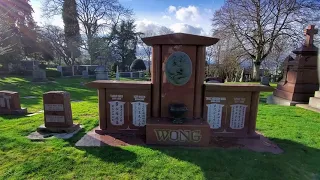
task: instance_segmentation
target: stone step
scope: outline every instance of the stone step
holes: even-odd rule
[[[315,97],[320,98],[320,91],[316,91],[315,93]]]
[[[316,97],[311,97],[309,103],[310,106],[316,108],[320,109],[320,98]]]

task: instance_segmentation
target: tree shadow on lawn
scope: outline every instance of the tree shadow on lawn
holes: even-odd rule
[[[27,108],[31,107],[34,109],[42,109],[42,99],[43,93],[50,91],[66,91],[70,93],[72,100],[91,100],[94,96],[96,99],[97,95],[95,90],[85,87],[84,84],[90,81],[89,79],[69,78],[70,79],[60,78],[55,82],[50,82],[42,84],[40,83],[34,83],[26,79],[19,79],[13,83],[9,82],[0,82],[2,89],[18,92],[20,96],[20,100],[22,104],[22,106]],[[35,96],[35,99],[29,99],[23,98],[27,96]]]
[[[135,153],[131,152],[119,147],[115,147],[104,144],[106,146],[98,147],[76,147],[75,144],[78,141],[84,136],[86,135],[87,131],[87,130],[91,130],[93,128],[88,127],[88,129],[85,127],[79,131],[75,136],[69,139],[64,140],[69,143],[69,145],[74,147],[78,149],[79,150],[84,151],[88,154],[93,156],[105,162],[122,163],[126,164],[126,166],[130,166],[130,168],[140,168],[143,164],[137,161],[136,162],[137,156]],[[95,124],[95,126],[93,127],[95,127],[99,124]]]
[[[286,179],[320,179],[320,150],[315,148],[309,147],[299,143],[287,140],[279,139],[273,139],[285,152],[282,154],[276,155],[269,153],[260,153],[247,150],[215,148],[202,148],[204,149],[196,148],[160,147],[149,147],[150,149],[159,151],[169,156],[182,161],[187,161],[200,167],[206,179],[260,179],[273,180],[277,179],[281,180]]]

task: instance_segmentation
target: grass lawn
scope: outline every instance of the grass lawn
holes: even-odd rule
[[[229,149],[196,149],[172,147],[144,147],[134,146],[117,148],[113,147],[91,148],[78,148],[73,145],[86,133],[98,125],[97,94],[95,90],[85,88],[82,84],[88,81],[80,78],[57,79],[55,83],[43,84],[33,84],[28,79],[11,77],[0,80],[0,90],[19,91],[23,107],[27,107],[29,112],[37,112],[42,109],[42,93],[53,90],[64,90],[70,92],[72,100],[82,100],[72,103],[73,116],[75,121],[84,125],[85,129],[75,137],[69,140],[52,139],[41,142],[32,142],[25,137],[43,123],[43,115],[41,114],[31,117],[18,117],[4,116],[0,117],[0,179],[204,179],[283,180],[313,180],[320,179],[320,114],[295,107],[285,107],[260,103],[257,125],[257,129],[280,146],[285,152],[279,156],[268,153],[258,153],[245,150]],[[35,96],[35,99],[25,99],[24,96]],[[272,93],[262,93],[262,99]]]

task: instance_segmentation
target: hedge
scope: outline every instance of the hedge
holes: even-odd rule
[[[51,69],[47,69],[46,72],[46,76],[49,77],[61,77],[61,72],[56,70]]]

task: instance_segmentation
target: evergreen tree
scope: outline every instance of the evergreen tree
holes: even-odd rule
[[[114,26],[111,35],[115,37],[114,39],[113,46],[114,51],[113,52],[118,61],[120,65],[119,67],[122,71],[126,71],[130,69],[130,66],[132,63],[136,58],[136,48],[138,40],[138,33],[135,32],[135,29],[134,20],[129,20],[125,21],[121,21],[120,25],[118,26]]]
[[[32,53],[36,46],[37,36],[36,32],[35,23],[32,16],[33,10],[30,4],[29,5],[29,0],[0,0],[0,27],[6,27],[6,31],[1,31],[0,34],[1,46],[10,47],[10,50],[0,56],[0,63],[6,67],[9,63],[15,63],[22,59],[26,55]]]
[[[70,51],[69,56],[72,60],[72,64],[74,64],[75,60],[75,58],[80,56],[80,51],[79,49],[81,41],[80,30],[78,21],[77,17],[78,17],[77,9],[77,5],[75,0],[64,0],[62,12],[62,14],[64,25],[64,29],[68,50]]]

